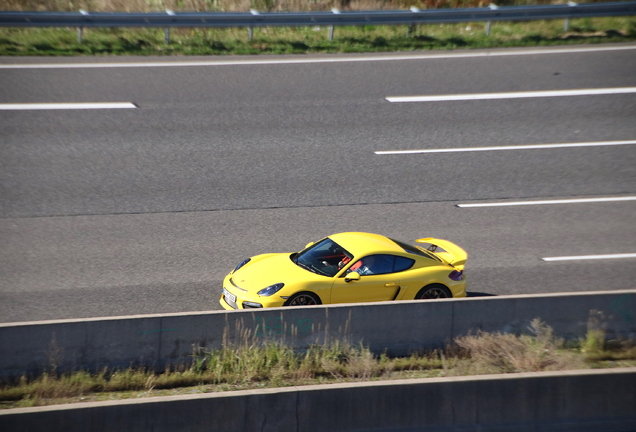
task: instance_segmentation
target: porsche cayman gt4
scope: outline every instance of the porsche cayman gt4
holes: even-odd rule
[[[423,238],[409,244],[376,234],[357,232],[347,232],[332,235],[314,243],[310,243],[301,252],[263,254],[246,259],[240,263],[224,279],[220,304],[227,310],[273,307],[401,300],[466,297],[466,278],[463,272],[468,255],[461,247],[449,241],[435,238]]]

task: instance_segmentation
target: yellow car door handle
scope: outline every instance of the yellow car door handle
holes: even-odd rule
[[[395,287],[399,285],[396,283],[387,283],[386,282],[385,287]]]

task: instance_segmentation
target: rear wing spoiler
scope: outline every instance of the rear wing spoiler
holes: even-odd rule
[[[432,238],[423,238],[415,240],[417,243],[421,243],[430,245],[426,249],[450,264],[454,267],[462,269],[467,261],[467,252],[457,245],[447,240]]]

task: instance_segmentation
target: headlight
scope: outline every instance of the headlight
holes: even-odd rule
[[[283,288],[284,284],[282,283],[278,283],[273,285],[272,285],[265,288],[259,291],[258,294],[260,296],[270,296],[274,294]]]
[[[247,258],[237,265],[233,271],[234,272],[238,271],[241,268],[248,263],[251,259],[252,258]]]

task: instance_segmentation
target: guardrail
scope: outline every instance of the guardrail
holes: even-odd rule
[[[166,43],[169,43],[169,29],[174,27],[183,28],[248,28],[250,40],[253,27],[277,27],[329,26],[329,40],[333,38],[334,26],[388,25],[409,25],[409,35],[415,25],[467,22],[488,22],[486,33],[489,34],[491,21],[547,20],[564,19],[566,31],[571,19],[593,17],[622,16],[636,15],[636,1],[620,1],[622,2],[577,4],[572,2],[562,5],[554,5],[511,7],[499,7],[493,4],[488,7],[481,8],[421,10],[413,7],[409,10],[393,11],[341,11],[334,9],[330,12],[264,13],[254,10],[248,13],[219,13],[197,12],[178,13],[168,10],[164,13],[157,12],[147,13],[92,13],[82,10],[78,12],[0,12],[0,27],[78,27],[78,38],[81,43],[82,28],[93,27],[135,27],[164,28],[166,32]]]
[[[244,310],[199,312],[14,323],[0,323],[0,382],[24,375],[37,375],[53,367],[60,373],[77,370],[91,370],[114,369],[140,366],[160,370],[192,364],[193,355],[243,343],[283,342],[296,350],[303,350],[313,345],[342,341],[356,345],[363,343],[372,353],[405,356],[424,350],[442,348],[457,337],[481,330],[488,332],[523,333],[533,319],[539,318],[552,327],[555,336],[575,341],[587,336],[591,310],[609,339],[636,339],[636,290],[616,291],[482,297],[428,301],[407,301]]]

